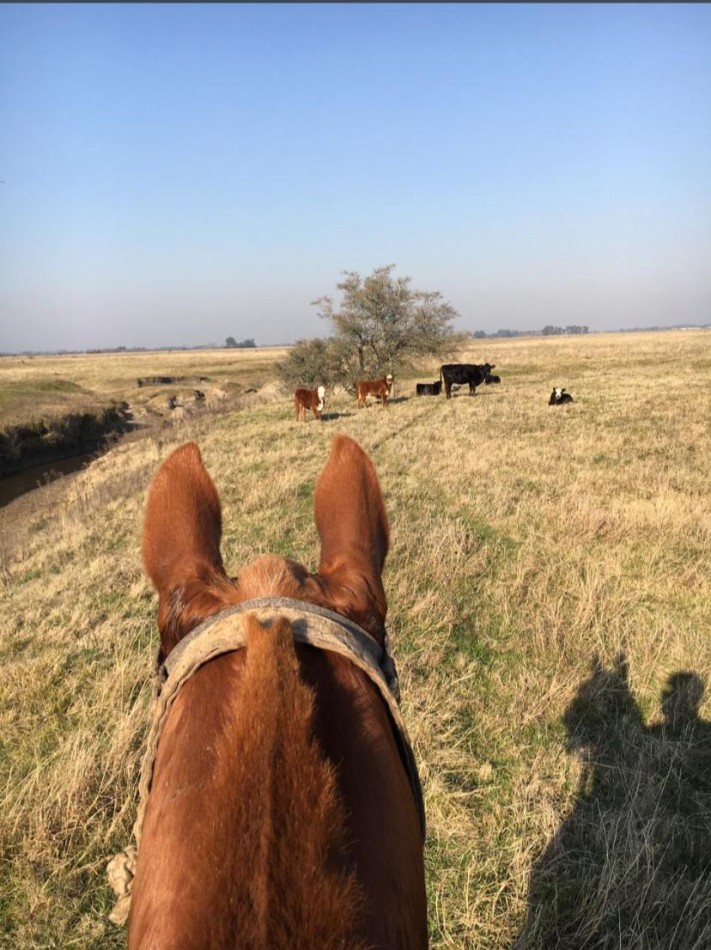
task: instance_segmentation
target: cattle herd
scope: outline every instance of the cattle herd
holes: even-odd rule
[[[483,364],[445,364],[441,366],[439,378],[431,383],[416,383],[416,396],[440,396],[443,387],[447,399],[451,398],[452,390],[468,384],[470,395],[475,395],[477,386],[482,385],[500,384],[501,378],[491,372],[496,366],[487,362]],[[357,381],[355,385],[357,404],[358,408],[366,406],[368,395],[380,401],[384,408],[392,395],[394,380],[394,375],[390,373],[381,378]],[[312,410],[315,417],[321,420],[325,402],[325,387],[321,385],[315,389],[299,388],[295,391],[294,400],[296,419],[306,421],[308,409]],[[549,399],[549,405],[560,405],[573,402],[572,396],[563,388],[554,388]]]

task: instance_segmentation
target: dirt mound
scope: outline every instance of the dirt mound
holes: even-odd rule
[[[220,403],[227,398],[227,393],[218,387],[213,387],[205,392],[205,402],[207,406],[213,406]]]
[[[210,377],[204,376],[147,376],[136,379],[138,387],[149,386],[183,384],[193,384],[195,385],[207,383]]]
[[[264,385],[256,394],[256,401],[263,403],[279,401],[288,397],[290,393],[286,386],[280,380],[275,380]]]

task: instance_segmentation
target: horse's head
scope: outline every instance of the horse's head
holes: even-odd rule
[[[569,736],[568,746],[570,750],[595,750],[599,758],[609,757],[625,747],[644,727],[640,711],[630,688],[628,663],[624,653],[619,653],[612,668],[606,668],[598,655],[592,658],[591,674],[579,687],[576,695],[564,712],[563,721]]]
[[[163,657],[188,633],[206,618],[236,604],[255,598],[274,596],[306,601],[332,610],[358,623],[381,643],[387,606],[381,576],[389,541],[388,524],[377,476],[372,462],[354,441],[343,435],[334,437],[331,454],[315,488],[315,521],[321,544],[320,565],[315,574],[294,561],[269,555],[258,558],[233,579],[227,576],[220,553],[221,511],[218,494],[195,443],[188,443],[175,450],[160,467],[150,488],[145,517],[143,551],[146,568],[160,596],[158,621]]]

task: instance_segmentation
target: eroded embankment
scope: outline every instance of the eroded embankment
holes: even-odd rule
[[[114,403],[94,411],[72,412],[55,418],[43,419],[6,427],[0,433],[0,478],[11,476],[33,467],[90,451],[98,447],[105,440],[132,429],[132,414],[127,403]]]

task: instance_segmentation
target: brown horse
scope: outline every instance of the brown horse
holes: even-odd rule
[[[225,654],[206,663],[185,683],[171,705],[157,751],[140,842],[129,923],[130,948],[253,948],[259,950],[322,950],[326,948],[424,948],[428,940],[420,815],[387,705],[369,678],[346,657],[295,642],[293,624],[282,618],[267,628],[250,614],[245,624],[246,649]],[[164,461],[151,486],[146,510],[143,550],[146,567],[159,595],[158,621],[163,659],[204,619],[255,598],[286,597],[329,609],[363,628],[381,646],[387,607],[381,579],[390,533],[374,464],[353,440],[339,434],[315,489],[315,520],[321,544],[320,566],[315,575],[296,562],[273,556],[261,556],[232,580],[225,572],[220,554],[221,512],[217,493],[194,442],[181,446]]]

